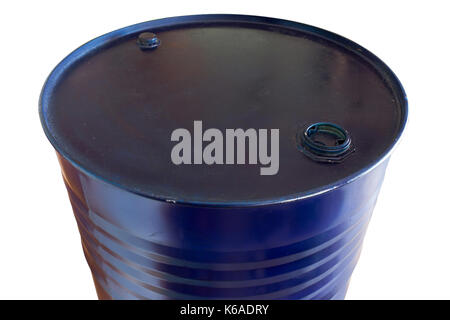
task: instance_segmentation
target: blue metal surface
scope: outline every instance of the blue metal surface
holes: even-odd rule
[[[339,188],[312,197],[286,203],[256,207],[221,208],[181,205],[158,201],[128,192],[81,172],[63,158],[59,157],[64,177],[80,232],[84,251],[95,281],[99,298],[104,299],[338,299],[344,298],[350,276],[359,256],[362,242],[384,175],[387,159],[367,174]]]
[[[406,120],[406,96],[394,74],[376,57],[356,44],[337,35],[306,25],[271,18],[222,15],[207,15],[165,19],[139,24],[116,31],[96,39],[76,50],[55,68],[43,89],[40,104],[40,114],[44,129],[50,141],[55,147],[80,233],[84,252],[92,272],[99,299],[343,299],[353,270],[357,262],[365,232],[377,198],[391,151],[402,133]],[[185,196],[169,198],[131,184],[121,183],[122,172],[109,176],[103,175],[82,165],[52,130],[53,118],[48,110],[60,82],[77,63],[105,44],[109,45],[153,28],[168,28],[180,24],[235,20],[239,23],[248,22],[279,26],[319,34],[330,41],[357,52],[372,65],[375,70],[387,78],[403,109],[395,110],[398,124],[386,143],[388,147],[377,145],[381,151],[373,158],[357,151],[375,149],[373,131],[350,124],[352,139],[357,143],[353,163],[349,162],[340,167],[328,167],[327,172],[341,178],[306,189],[318,173],[323,175],[325,163],[318,165],[305,156],[291,163],[293,171],[284,170],[285,177],[295,180],[294,174],[305,176],[302,192],[271,196],[271,190],[260,184],[255,187],[263,196],[252,199],[235,200],[202,198],[208,191],[208,184],[192,198]],[[109,83],[98,81],[91,85],[106,93]],[[292,135],[293,147],[285,143],[285,150],[296,153],[295,131]],[[280,175],[276,183],[270,186],[281,189],[286,181]],[[164,52],[164,37],[160,45],[153,53]],[[336,57],[327,62],[337,71]],[[318,69],[324,70],[323,85],[329,70],[319,65]],[[384,130],[382,125],[378,128],[370,128],[379,133]],[[340,83],[334,81],[332,89],[339,88]],[[224,189],[233,187],[223,182]],[[264,180],[268,186],[274,180]],[[124,46],[126,52],[135,52]],[[346,97],[342,95],[338,99],[345,101]],[[188,117],[189,111],[179,118]],[[359,155],[365,164],[357,159]],[[123,152],[127,157],[132,153]],[[111,98],[105,93],[102,97]],[[368,88],[374,83],[369,81]]]

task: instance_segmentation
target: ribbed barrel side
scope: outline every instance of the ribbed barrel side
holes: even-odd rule
[[[342,187],[315,197],[277,205],[232,209],[194,208],[142,198],[87,176],[80,172],[65,160],[60,158],[64,178],[80,233],[84,252],[94,278],[99,298],[110,299],[344,299],[349,279],[358,259],[365,232],[383,179],[385,165]]]

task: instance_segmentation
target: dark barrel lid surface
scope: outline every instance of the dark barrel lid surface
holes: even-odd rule
[[[338,186],[367,171],[387,156],[401,134],[406,120],[406,96],[397,78],[379,59],[360,46],[335,34],[303,24],[270,18],[228,15],[204,15],[171,18],[147,22],[122,29],[93,40],[75,51],[58,65],[47,80],[41,95],[40,109],[44,130],[57,151],[82,170],[127,190],[150,197],[169,201],[213,205],[251,205],[296,199]],[[259,151],[261,142],[260,129],[267,129],[269,142],[271,129],[278,129],[278,166],[276,174],[262,175],[261,168],[270,166],[262,163],[258,153],[251,155],[250,138],[246,140],[244,164],[226,164],[226,130],[239,129],[255,129]],[[211,128],[223,134],[223,164],[194,164],[194,148],[204,149],[210,142],[206,140],[195,146],[194,121],[201,121],[202,133]],[[174,164],[171,155],[178,142],[170,140],[175,129],[186,129],[191,135],[191,164]],[[143,48],[138,36],[145,32],[154,33],[156,38],[149,42],[154,48]],[[333,153],[335,146],[346,146],[350,140],[349,147],[342,155],[320,154],[322,145]],[[256,163],[249,163],[252,156],[256,156]],[[267,144],[269,152],[276,145]]]

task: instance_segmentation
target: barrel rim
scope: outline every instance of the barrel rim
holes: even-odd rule
[[[335,33],[310,25],[283,19],[249,15],[223,14],[201,14],[197,15],[178,16],[148,21],[121,28],[98,37],[80,46],[67,56],[55,67],[47,78],[42,88],[39,100],[39,114],[42,127],[48,139],[56,151],[60,155],[78,170],[89,176],[120,189],[149,199],[176,204],[207,207],[251,207],[284,203],[301,200],[323,194],[344,186],[370,172],[387,159],[397,145],[407,124],[408,114],[408,103],[406,93],[400,81],[393,71],[378,57],[358,44]],[[187,199],[168,199],[163,196],[140,190],[131,186],[127,186],[90,171],[79,164],[67,153],[62,150],[47,124],[46,111],[54,89],[59,80],[70,66],[98,48],[128,35],[145,31],[151,28],[170,27],[194,22],[239,22],[272,25],[311,34],[328,40],[353,52],[370,64],[383,79],[388,79],[393,94],[398,99],[397,104],[401,109],[399,126],[390,146],[379,156],[366,166],[350,175],[344,178],[323,186],[306,191],[287,195],[276,198],[264,200],[234,201],[223,202],[217,201],[194,201]]]

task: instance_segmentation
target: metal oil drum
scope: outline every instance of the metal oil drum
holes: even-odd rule
[[[45,133],[56,150],[81,237],[82,245],[100,299],[343,299],[353,270],[357,262],[366,229],[380,189],[389,157],[403,130],[407,116],[407,100],[400,83],[391,70],[374,55],[354,42],[324,30],[294,22],[262,17],[234,15],[200,15],[170,18],[141,23],[112,32],[90,41],[73,52],[56,67],[46,81],[40,98],[40,116]],[[191,137],[181,155],[183,162],[173,161],[174,132],[189,133]],[[245,137],[228,149],[227,130],[238,130]],[[217,142],[208,162],[205,157],[212,136]]]

